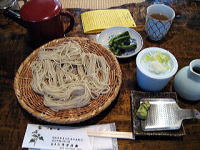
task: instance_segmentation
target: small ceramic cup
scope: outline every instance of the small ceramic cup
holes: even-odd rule
[[[154,41],[158,41],[162,39],[167,33],[170,28],[170,27],[175,16],[175,14],[174,10],[170,7],[166,5],[162,4],[152,4],[154,5],[150,5],[147,9],[146,21],[145,25],[145,29],[147,34],[149,38],[150,39]],[[165,19],[158,17],[160,16],[155,17],[151,16],[154,15],[163,15],[168,18]]]
[[[136,63],[137,67],[136,74],[137,82],[140,88],[146,91],[151,91],[155,92],[160,91],[167,85],[170,80],[174,75],[177,71],[178,67],[178,64],[176,59],[173,54],[166,50],[158,47],[151,47],[149,48],[144,49],[137,55],[136,59]],[[143,56],[144,56],[148,54],[153,53],[155,52],[160,52],[169,56],[170,60],[169,60],[171,68],[164,74],[158,74],[150,72],[147,68],[144,67],[143,62]]]

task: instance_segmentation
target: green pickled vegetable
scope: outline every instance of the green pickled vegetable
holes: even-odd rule
[[[130,36],[129,32],[127,31],[124,32],[112,38],[114,40],[115,39],[120,38],[124,36]]]
[[[122,49],[127,50],[135,49],[136,48],[136,44],[133,44],[129,45],[118,45],[118,48]]]
[[[127,36],[131,37],[130,36],[128,31],[126,31],[114,37],[109,40],[109,46],[113,46],[114,43],[114,39],[115,40],[122,37]]]
[[[119,45],[129,40],[130,40],[130,35],[128,36],[124,36],[117,38],[113,40],[113,43],[117,43],[115,44]]]
[[[129,32],[127,31],[124,32],[110,39],[108,45],[109,43],[109,47],[112,52],[116,55],[120,55],[126,51],[132,50],[136,49],[137,45],[135,44],[131,44],[130,46],[130,37],[131,39]]]
[[[147,118],[149,107],[150,109],[150,103],[148,101],[144,101],[146,102],[141,103],[136,113],[136,115],[139,119],[144,120]]]

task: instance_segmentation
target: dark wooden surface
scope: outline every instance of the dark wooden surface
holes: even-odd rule
[[[19,105],[13,89],[13,82],[17,69],[24,59],[39,45],[32,40],[26,29],[9,19],[3,16],[1,11],[0,18],[0,150],[21,150],[21,146],[27,124],[32,123],[49,124],[47,123],[36,119],[23,110]],[[132,4],[121,6],[121,8],[128,8],[136,21],[137,26],[136,30],[142,35],[144,42],[144,48],[146,47],[155,46],[167,49],[174,54],[177,59],[179,65],[179,69],[188,65],[191,60],[198,58],[200,58],[200,8],[199,1],[189,1],[187,2],[179,0],[170,5],[175,9],[177,15],[169,32],[165,39],[160,42],[150,42],[147,38],[144,28],[146,8],[149,4],[148,3],[136,4],[138,5]],[[137,85],[135,77],[136,64],[135,61],[136,56],[126,60],[119,60],[123,75],[123,83],[118,97],[111,106],[99,115],[81,124],[75,125],[74,126],[93,124],[97,124],[115,122],[118,131],[132,131],[130,105],[130,90],[136,90],[141,91]],[[189,120],[184,122],[184,126],[187,134],[184,137],[180,138],[140,138],[134,141],[128,140],[118,140],[119,150],[150,150],[148,149],[157,150],[200,150],[200,120]],[[67,36],[88,36],[83,34],[83,32],[80,17],[80,13],[88,10],[74,9],[68,10],[75,16],[76,24],[73,30]],[[200,110],[200,102],[192,103],[186,101],[178,97],[178,102],[181,107],[186,108],[194,108]],[[171,92],[174,91],[173,86],[173,79],[163,91]]]

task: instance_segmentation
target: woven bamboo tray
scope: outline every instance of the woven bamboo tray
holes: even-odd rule
[[[53,123],[66,124],[78,123],[84,121],[93,117],[97,115],[108,107],[116,97],[119,91],[121,85],[122,79],[122,75],[120,67],[118,62],[114,55],[108,50],[102,46],[86,38],[72,37],[67,38],[63,38],[54,40],[42,46],[31,53],[20,66],[16,74],[14,82],[14,88],[18,101],[24,109],[37,118],[45,121]],[[32,61],[37,60],[37,55],[40,49],[44,47],[53,46],[59,43],[66,41],[70,41],[72,40],[77,41],[81,46],[85,52],[94,53],[98,55],[104,56],[110,66],[111,70],[109,78],[110,78],[110,84],[111,90],[106,94],[102,95],[97,99],[91,100],[90,104],[84,107],[73,109],[69,109],[63,110],[56,112],[47,107],[43,103],[43,97],[34,92],[31,87],[32,73],[30,65]]]

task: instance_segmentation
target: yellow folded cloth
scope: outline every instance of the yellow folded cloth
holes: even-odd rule
[[[127,9],[109,9],[105,10],[97,10],[85,12],[81,14],[81,16],[84,32],[85,33],[89,34],[90,33],[98,33],[105,29],[116,26],[132,27],[136,27],[135,21],[133,19],[129,10]]]

